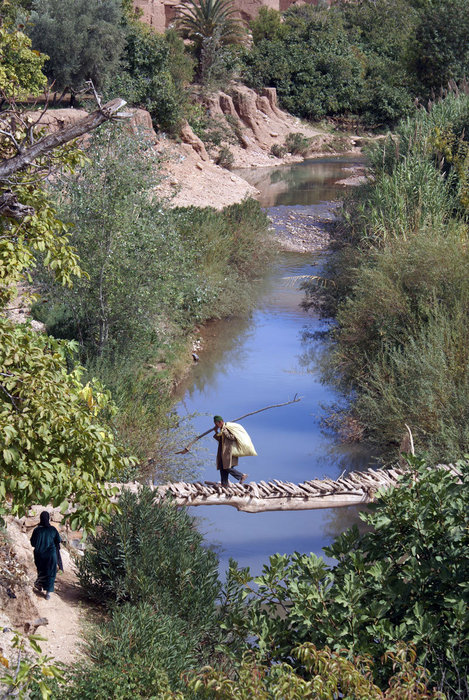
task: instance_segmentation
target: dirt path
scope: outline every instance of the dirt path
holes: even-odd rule
[[[6,598],[3,605],[3,614],[10,618],[8,628],[27,631],[24,625],[33,625],[40,618],[45,618],[48,623],[38,627],[36,633],[47,639],[41,645],[43,652],[66,664],[74,662],[80,654],[81,628],[80,620],[84,607],[80,597],[80,591],[74,569],[74,564],[67,550],[61,549],[64,571],[58,573],[54,592],[49,600],[45,599],[44,595],[33,592],[33,584],[36,577],[36,571],[33,559],[33,550],[29,541],[32,530],[31,526],[27,527],[19,521],[10,519],[7,528],[8,538],[13,545],[18,562],[25,572],[21,585],[12,586],[16,598]],[[4,632],[2,642],[8,647],[12,632]]]

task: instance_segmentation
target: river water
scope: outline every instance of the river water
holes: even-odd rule
[[[369,454],[357,445],[340,445],[333,434],[325,433],[321,426],[327,406],[340,400],[333,388],[321,383],[320,359],[327,350],[327,340],[319,333],[328,329],[328,323],[302,308],[303,293],[291,279],[298,276],[321,273],[321,257],[312,254],[281,253],[259,287],[259,295],[255,310],[249,315],[210,324],[204,329],[200,360],[193,368],[184,388],[184,395],[177,408],[180,415],[196,413],[193,423],[196,435],[211,426],[213,414],[221,414],[226,421],[265,406],[290,400],[296,393],[302,397],[299,403],[266,411],[245,419],[243,423],[253,440],[258,456],[240,460],[240,468],[252,481],[277,479],[295,482],[326,476],[336,479],[343,471],[365,468],[370,460]],[[260,573],[269,556],[275,553],[313,552],[321,556],[323,547],[331,542],[337,534],[358,520],[357,507],[299,512],[241,513],[229,505],[191,508],[208,543],[216,547],[220,555],[222,575],[231,556],[242,566],[249,566],[253,574]],[[260,202],[273,217],[275,226],[281,226],[283,219],[307,212],[323,216],[343,198],[345,188],[334,183],[349,176],[354,160],[342,158],[309,161],[291,166],[241,172],[243,176],[260,189]],[[216,443],[210,435],[201,440],[204,466],[199,480],[218,480],[218,473],[215,469]]]

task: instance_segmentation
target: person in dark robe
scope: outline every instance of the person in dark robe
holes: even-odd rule
[[[45,590],[45,599],[50,600],[50,593],[54,591],[54,587],[58,566],[61,565],[60,548],[61,538],[56,528],[49,524],[49,512],[43,511],[40,515],[40,520],[39,524],[33,531],[30,542],[34,549],[34,559],[38,575],[34,585],[34,589],[39,592]],[[59,567],[63,570],[63,566]]]

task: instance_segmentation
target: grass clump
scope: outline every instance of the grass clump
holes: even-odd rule
[[[272,145],[270,150],[270,154],[274,156],[274,157],[281,158],[285,156],[287,152],[287,148],[286,147],[276,143]]]

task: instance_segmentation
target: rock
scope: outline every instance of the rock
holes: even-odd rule
[[[203,166],[199,161],[198,163],[197,161],[196,166],[199,170],[203,170]]]
[[[237,85],[232,88],[232,98],[234,106],[239,117],[244,124],[253,131],[256,139],[260,139],[262,135],[256,120],[256,114],[257,110],[255,93],[250,89],[240,85]]]
[[[226,115],[227,114],[232,116],[237,119],[238,115],[234,106],[231,96],[225,93],[221,92],[219,95],[219,102],[222,113]]]
[[[265,96],[258,96],[256,100],[256,107],[262,112],[264,116],[273,117],[275,116],[270,103],[269,99]]]
[[[270,132],[270,136],[274,138],[278,137],[280,135],[276,132]]]
[[[284,113],[279,109],[277,99],[277,93],[276,88],[272,87],[265,87],[262,92],[262,96],[266,97],[270,105],[272,112],[278,117],[282,119],[285,117]]]
[[[24,623],[24,630],[25,634],[34,634],[39,626],[49,625],[48,619],[44,617],[40,617],[32,621],[28,621]]]
[[[128,110],[132,116],[127,123],[133,134],[142,134],[149,139],[153,144],[157,143],[158,139],[153,127],[153,125],[150,113],[147,110],[136,108]]]
[[[188,122],[185,119],[180,130],[180,136],[183,142],[191,146],[196,153],[200,156],[202,160],[206,161],[210,160],[204,145],[200,138],[194,134]]]

